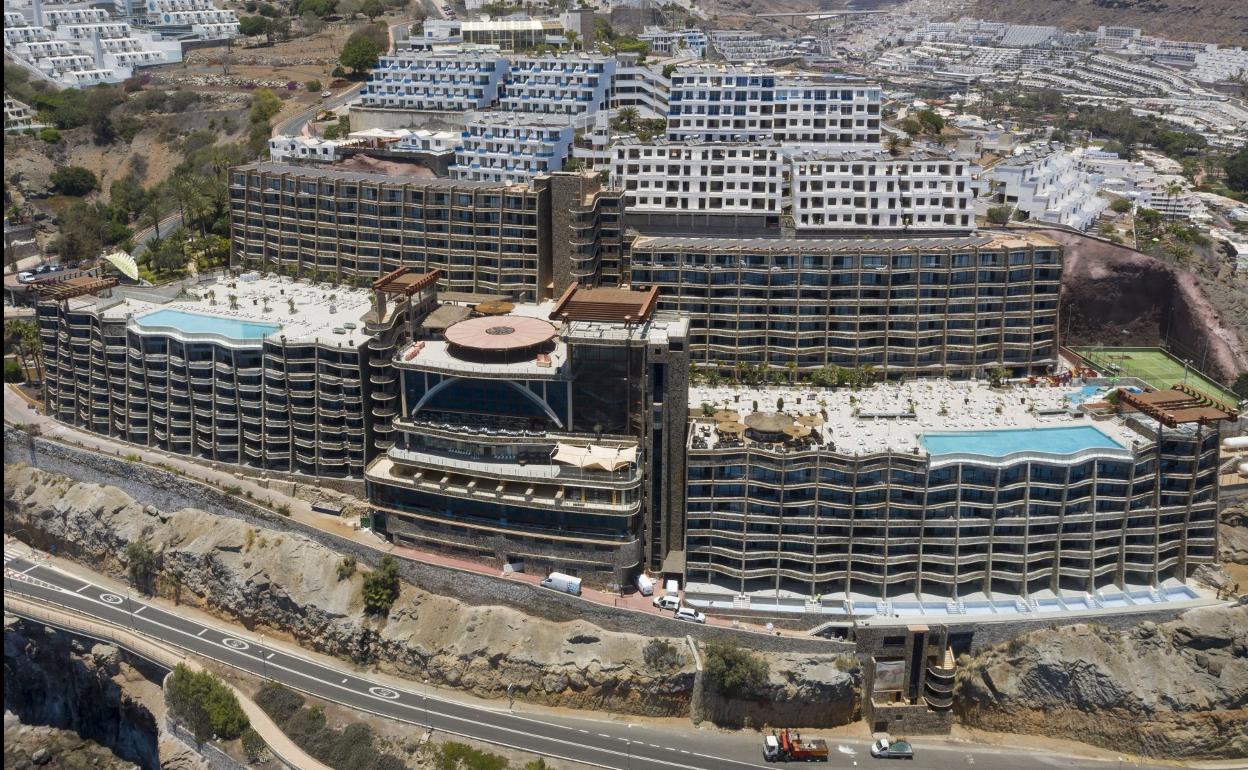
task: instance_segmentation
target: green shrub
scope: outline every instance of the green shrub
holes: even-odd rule
[[[357,566],[355,558],[350,556],[344,556],[337,566],[337,577],[339,581],[348,579],[355,574]]]
[[[744,648],[734,641],[712,641],[706,645],[704,671],[707,680],[718,693],[726,697],[749,697],[758,693],[768,681],[769,667],[767,661]]]
[[[50,179],[55,190],[62,194],[72,196],[84,196],[98,188],[98,181],[96,175],[88,169],[80,166],[63,166],[56,169],[51,175]]]
[[[148,592],[156,573],[156,556],[149,544],[145,541],[132,541],[127,546],[125,553],[128,573],[133,585],[141,591]]]
[[[17,383],[23,381],[23,373],[20,365],[15,359],[4,359],[4,367],[3,378],[5,383]]]
[[[266,682],[260,689],[255,698],[257,705],[271,717],[275,723],[280,726],[292,718],[304,706],[305,698],[301,694],[277,682]]]
[[[1010,220],[1012,211],[1012,207],[1008,206],[995,206],[989,208],[986,213],[987,218],[989,222],[994,225],[1006,225]]]
[[[318,93],[322,91],[322,84],[319,80],[313,79],[305,82],[304,86],[307,91],[313,93]]]
[[[52,144],[59,143],[61,140],[60,132],[54,127],[45,127],[39,131],[38,135],[39,139],[47,143]]]
[[[365,575],[362,586],[362,593],[366,611],[372,614],[387,615],[394,602],[398,597],[400,588],[397,565],[393,557],[388,554],[383,556],[379,568]]]
[[[211,672],[194,672],[180,663],[175,669],[168,683],[167,698],[171,711],[188,725],[200,743],[214,736],[223,740],[232,740],[239,737],[250,725],[233,691]]]
[[[242,747],[249,761],[254,762],[260,762],[264,757],[267,749],[267,745],[264,740],[254,728],[248,726],[240,735]]]
[[[448,742],[440,745],[434,754],[434,767],[438,770],[504,770],[507,766],[507,760],[503,757],[479,750],[462,743],[454,742]]]
[[[651,640],[643,650],[643,659],[649,667],[658,670],[676,669],[684,664],[684,656],[678,646],[664,639],[655,638]]]

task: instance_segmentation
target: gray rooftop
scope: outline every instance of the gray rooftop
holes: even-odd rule
[[[276,175],[289,175],[306,178],[394,184],[415,184],[424,187],[440,187],[450,189],[495,190],[529,190],[526,184],[502,184],[494,182],[457,180],[447,178],[419,177],[406,178],[377,172],[366,172],[346,170],[324,165],[308,166],[270,161],[258,161],[233,168],[234,171],[262,173]]]

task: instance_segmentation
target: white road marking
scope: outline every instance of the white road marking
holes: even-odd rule
[[[85,584],[80,588],[75,591],[75,593],[80,593],[85,590],[92,587],[92,584],[87,583],[89,584]]]
[[[441,718],[478,727],[485,727],[496,732],[531,737],[536,737],[532,731],[508,727],[502,724],[485,723],[471,717],[463,717],[448,713],[438,713]],[[536,736],[547,742],[588,750],[601,754],[622,757],[623,753],[609,748],[586,745],[577,741],[545,736]],[[281,664],[272,664],[278,668],[296,677],[344,690],[353,695],[362,694],[357,691],[306,672],[296,670]],[[533,752],[533,748],[509,743],[503,740],[483,738],[476,732],[459,732],[443,727],[446,732],[480,740],[520,751]],[[573,728],[560,724],[518,715],[509,715],[510,719],[539,724],[558,732],[571,732]],[[715,761],[720,766],[736,765],[744,767],[756,767],[755,764],[682,750],[683,753]],[[398,716],[372,711],[366,707],[343,701],[338,701],[343,705],[377,714],[384,717],[395,718],[415,724],[424,724]],[[302,661],[317,670],[328,672],[333,670],[316,661],[296,654],[291,654],[292,658]],[[684,770],[700,770],[691,766],[667,759],[655,759],[659,765]],[[149,623],[165,629],[171,633],[191,637],[190,632],[149,619]],[[608,766],[588,760],[548,753],[550,757],[602,767]],[[245,643],[231,637],[227,637],[221,641],[205,640],[218,646],[231,647],[226,641]],[[418,712],[422,710],[420,706],[396,701],[397,705],[409,710]],[[434,695],[431,699],[463,707],[463,703]],[[85,600],[95,603],[111,604],[103,600],[103,596],[117,596],[114,594],[102,594],[100,599],[84,596]],[[502,714],[491,709],[472,709],[489,714]],[[64,574],[60,570],[48,568],[59,575]],[[419,696],[409,691],[404,691],[415,698]],[[319,697],[324,695],[303,690]],[[664,750],[675,753],[675,749],[668,748]],[[238,668],[236,664],[226,663]],[[204,653],[197,653],[211,658]]]
[[[202,636],[205,632],[206,633],[209,629],[206,627],[200,630],[196,635],[198,637]]]
[[[143,610],[147,609],[147,605],[141,605],[138,609],[133,611],[131,614],[136,615],[140,614]]]
[[[275,653],[270,653],[266,656],[266,660],[272,659],[274,657]]]

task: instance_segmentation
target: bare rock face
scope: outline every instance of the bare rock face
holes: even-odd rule
[[[120,759],[105,747],[93,741],[83,738],[72,731],[51,727],[22,724],[14,713],[6,711],[4,715],[4,767],[18,769],[44,766],[61,770],[138,770],[138,766],[133,763]]]
[[[1087,624],[1033,632],[980,654],[958,672],[955,703],[959,718],[966,725],[997,731],[1061,736],[1119,751],[1175,759],[1248,757],[1248,605],[1193,609],[1164,625],[1146,621],[1130,631],[1115,631]]]
[[[1219,534],[1219,556],[1224,561],[1242,565],[1248,565],[1248,504],[1241,502],[1224,507],[1220,515]]]
[[[123,661],[118,649],[110,645],[96,644],[89,648],[64,633],[5,614],[4,621],[4,698],[6,712],[12,712],[22,723],[59,728],[108,747],[120,758],[148,770],[160,767],[157,743],[158,729],[156,717],[130,689],[129,682],[143,679]],[[69,749],[82,743],[58,738],[55,744]],[[32,747],[30,758],[41,749],[52,754],[51,732],[49,745]],[[6,715],[6,767],[8,752],[8,720]]]

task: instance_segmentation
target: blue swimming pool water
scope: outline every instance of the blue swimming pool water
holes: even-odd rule
[[[1094,397],[1104,390],[1101,386],[1085,386],[1077,390],[1067,393],[1067,397],[1072,405],[1078,405]]]
[[[233,340],[255,340],[277,331],[280,327],[274,324],[251,322],[170,309],[162,309],[135,319],[140,326],[158,326],[171,327],[187,333],[204,333],[215,334]]]
[[[930,454],[937,455],[963,452],[998,457],[1024,451],[1043,452],[1053,454],[1071,454],[1089,448],[1123,448],[1118,443],[1091,426],[1074,426],[1051,428],[992,430],[925,434],[921,441]]]

